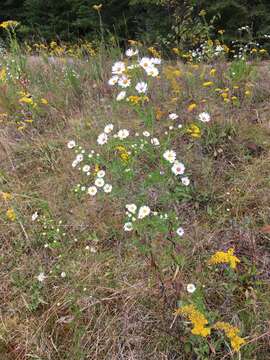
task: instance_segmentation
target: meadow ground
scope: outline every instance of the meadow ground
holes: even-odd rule
[[[113,58],[112,54],[98,55],[86,61],[49,61],[45,55],[39,59],[16,55],[2,57],[0,71],[0,183],[1,291],[0,358],[4,360],[27,359],[45,360],[122,359],[150,360],[229,359],[262,360],[270,358],[269,341],[269,304],[270,176],[269,107],[270,85],[269,64],[239,60],[229,63],[219,61],[206,65],[164,61],[128,67],[137,63],[137,57],[124,57],[124,63],[113,70],[115,76],[122,77],[119,88],[128,93],[120,95],[112,84],[120,79],[111,78]],[[145,82],[134,89],[138,81]]]

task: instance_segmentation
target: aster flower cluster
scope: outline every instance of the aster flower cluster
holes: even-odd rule
[[[166,150],[163,154],[163,158],[171,164],[172,164],[171,170],[174,175],[178,176],[181,176],[181,178],[181,181],[184,186],[188,186],[190,184],[190,180],[187,176],[183,176],[180,175],[184,175],[185,171],[185,165],[181,162],[176,159],[176,152],[172,150]]]
[[[81,147],[76,145],[76,141],[72,140],[68,142],[68,148],[71,149],[76,148],[75,152],[77,153],[76,158],[73,160],[72,165],[73,168],[76,168],[83,173],[86,177],[90,177],[93,183],[89,184],[89,180],[83,184],[77,184],[75,188],[75,193],[81,193],[85,192],[92,197],[96,195],[98,191],[102,191],[107,194],[112,191],[112,184],[106,183],[105,178],[106,173],[105,170],[101,169],[98,163],[100,157],[100,153],[96,153],[93,149],[87,155],[85,150]]]
[[[150,57],[144,57],[140,58],[139,55],[138,49],[133,49],[131,48],[126,51],[127,60],[123,61],[119,61],[115,62],[112,66],[112,77],[108,81],[109,86],[117,86],[121,90],[116,97],[116,101],[121,101],[125,99],[130,102],[137,104],[141,101],[147,101],[148,99],[146,95],[148,88],[148,83],[144,80],[146,76],[154,78],[159,75],[159,70],[157,66],[161,64],[161,59],[156,57],[148,58]]]

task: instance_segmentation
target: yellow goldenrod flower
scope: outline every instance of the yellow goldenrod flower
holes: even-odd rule
[[[251,53],[257,53],[257,49],[256,48],[252,48],[251,51]]]
[[[5,21],[0,24],[0,28],[8,29],[11,28],[13,29],[19,25],[19,22],[12,20],[7,20],[9,21]]]
[[[246,341],[238,335],[240,331],[238,328],[233,326],[228,323],[224,322],[217,322],[214,326],[215,329],[224,331],[226,336],[230,339],[231,345],[234,351],[239,351],[241,346],[246,343]]]
[[[192,323],[193,327],[191,331],[192,334],[204,337],[208,336],[211,332],[211,328],[206,326],[208,323],[208,321],[203,314],[196,309],[194,305],[187,305],[182,307],[181,307],[175,311],[175,315],[183,315],[187,317],[191,323]]]
[[[4,201],[8,201],[12,199],[13,198],[12,194],[5,192],[1,192],[1,195]]]
[[[210,70],[210,75],[213,76],[216,74],[216,68],[215,70],[214,68]]]
[[[204,9],[199,12],[199,16],[204,17],[206,15],[206,11]]]
[[[188,108],[188,112],[192,112],[197,106],[196,103],[193,103],[189,105]]]
[[[0,70],[0,81],[1,81],[5,82],[6,80],[6,69],[4,68]]]
[[[137,105],[141,103],[143,104],[144,102],[148,102],[149,100],[149,98],[148,97],[144,95],[145,96],[139,96],[133,95],[135,96],[130,96],[127,98],[127,102],[129,102],[134,105]]]
[[[116,149],[119,153],[119,156],[121,159],[122,160],[125,162],[127,162],[129,159],[129,155],[125,147],[121,145],[117,146],[116,145]]]
[[[217,252],[213,255],[212,256],[208,262],[208,264],[212,265],[215,264],[229,264],[229,266],[233,269],[235,269],[238,263],[240,263],[240,261],[234,254],[234,250],[235,249],[231,248],[226,252],[220,251]]]
[[[47,105],[48,104],[48,100],[44,98],[41,98],[41,102],[42,104]]]
[[[31,105],[34,105],[33,99],[31,97],[23,96],[23,97],[19,99],[19,102]]]
[[[160,120],[165,114],[165,112],[160,109],[157,109],[156,112],[156,120]]]
[[[16,215],[15,212],[13,208],[9,208],[6,213],[6,215],[8,219],[8,220],[13,221],[17,220],[16,219]]]
[[[153,47],[149,47],[148,50],[153,56],[157,58],[161,58],[161,54]]]
[[[180,50],[177,48],[172,48],[172,50],[176,55],[180,56]]]
[[[203,85],[205,87],[209,87],[213,85],[214,83],[211,81],[206,81],[208,82],[204,82]]]
[[[188,128],[186,129],[187,133],[189,133],[192,137],[197,138],[201,137],[201,131],[199,127],[197,125],[193,124]]]
[[[100,11],[101,10],[103,5],[102,4],[96,5],[98,4],[94,5],[93,4],[93,9],[97,11]]]

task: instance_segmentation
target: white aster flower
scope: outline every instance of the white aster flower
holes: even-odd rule
[[[67,277],[66,276],[66,273],[65,272],[61,272],[60,276],[63,278]]]
[[[138,82],[136,86],[135,85],[135,89],[136,89],[138,93],[146,93],[148,85],[146,84],[148,83],[142,82]]]
[[[103,188],[104,192],[106,193],[110,193],[112,190],[112,185],[110,184],[105,184]]]
[[[104,133],[108,134],[113,131],[114,125],[113,124],[109,124],[105,126],[104,129]]]
[[[181,227],[179,227],[176,231],[177,235],[181,237],[184,235],[184,229]]]
[[[138,53],[138,49],[134,49],[130,48],[128,49],[127,49],[125,53],[127,57],[131,57],[137,55]]]
[[[126,224],[125,222],[123,229],[124,227],[124,231],[128,232],[133,230],[133,224],[131,222],[127,222]]]
[[[74,148],[76,145],[75,141],[73,140],[72,140],[68,142],[67,147],[70,149]]]
[[[33,213],[31,219],[32,217],[32,221],[35,221],[38,217],[38,212],[36,211],[37,212]]]
[[[117,84],[119,78],[118,75],[116,75],[112,76],[108,81],[108,84],[111,86],[113,86]]]
[[[88,165],[84,165],[82,169],[82,171],[87,173],[88,172],[90,171],[90,166]]]
[[[138,215],[138,219],[142,219],[149,215],[151,211],[149,207],[147,206],[142,206],[139,208]]]
[[[126,208],[130,213],[135,214],[137,209],[137,206],[134,204],[128,204],[127,203]]]
[[[190,179],[187,177],[182,177],[181,180],[182,184],[186,186],[188,186],[190,183]]]
[[[147,69],[151,67],[152,65],[151,59],[147,57],[144,57],[140,60],[139,65],[146,70]]]
[[[143,136],[148,137],[150,136],[150,133],[148,131],[144,131],[143,134]]]
[[[159,146],[160,144],[159,140],[156,138],[152,138],[151,140],[151,144],[155,146]]]
[[[117,61],[119,62],[115,62],[112,67],[112,74],[117,75],[121,75],[125,70],[125,63],[121,61]]]
[[[88,194],[91,196],[95,196],[97,192],[97,190],[96,186],[90,186],[88,189]]]
[[[200,121],[205,122],[209,122],[211,119],[210,115],[208,114],[210,113],[205,112],[201,112],[203,113],[200,113],[198,117]]]
[[[152,65],[152,66],[146,69],[147,76],[148,75],[153,77],[157,77],[159,75],[159,71],[156,67]]]
[[[166,150],[163,155],[163,158],[171,163],[174,163],[176,159],[176,155],[175,151],[171,150]]]
[[[75,159],[78,163],[82,161],[83,159],[83,154],[79,154],[75,157],[77,158]]]
[[[169,113],[169,118],[172,120],[176,120],[179,116],[175,113],[171,113],[170,115]]]
[[[100,145],[104,145],[106,142],[107,144],[108,138],[107,134],[103,133],[102,133],[98,136],[97,141],[97,143]]]
[[[46,276],[45,277],[44,272],[41,272],[37,277],[37,278],[39,282],[43,282],[45,280]]]
[[[128,137],[129,135],[129,131],[126,129],[122,129],[118,131],[117,136],[118,138],[122,140]]]
[[[77,160],[75,159],[72,163],[72,167],[75,168],[78,164]]]
[[[99,170],[97,173],[97,177],[99,178],[103,178],[105,175],[105,171],[103,170]]]
[[[95,181],[95,186],[99,187],[103,187],[105,183],[105,182],[103,178],[97,178]]]
[[[130,86],[131,82],[131,81],[127,76],[123,75],[120,79],[119,77],[118,84],[119,86],[123,88],[126,88]]]
[[[196,289],[195,285],[190,283],[191,284],[187,284],[187,288],[186,286],[188,292],[190,293],[194,293]]]
[[[175,162],[171,169],[174,174],[177,175],[181,175],[185,172],[185,168],[184,164],[178,161],[175,161]]]
[[[116,100],[119,101],[123,100],[126,96],[126,91],[122,91],[117,95]]]

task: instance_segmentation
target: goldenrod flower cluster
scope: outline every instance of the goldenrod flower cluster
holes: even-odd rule
[[[187,129],[186,132],[192,136],[192,137],[196,138],[200,138],[201,136],[201,132],[200,128],[196,125],[195,124],[191,124]]]
[[[133,95],[135,96],[129,96],[127,99],[127,101],[134,105],[143,104],[144,102],[148,102],[149,100],[148,96],[142,95],[144,96],[139,96]]]
[[[219,251],[214,254],[210,259],[208,263],[211,265],[216,264],[229,264],[229,266],[233,269],[235,269],[238,263],[240,263],[240,261],[234,254],[234,249],[232,248],[230,248],[227,252]]]
[[[239,336],[238,335],[240,331],[238,328],[231,325],[225,322],[217,322],[214,326],[215,329],[224,331],[226,336],[230,339],[231,345],[234,351],[239,351],[241,345],[242,345],[246,343],[244,339]]]
[[[127,162],[129,159],[129,155],[125,147],[121,145],[120,145],[116,147],[116,149],[119,153],[119,157],[125,162]]]
[[[6,212],[6,217],[7,215],[8,220],[13,221],[17,220],[16,219],[16,215],[15,212],[13,208],[9,208]]]
[[[14,28],[19,25],[19,22],[12,20],[7,20],[9,21],[5,21],[0,24],[0,28],[3,28],[7,30],[7,29],[11,28],[15,29]]]
[[[211,328],[206,326],[208,323],[208,321],[203,314],[196,309],[194,305],[186,305],[176,310],[176,315],[180,315],[181,314],[187,316],[187,317],[191,322],[193,326],[193,329],[191,330],[192,334],[197,335],[204,337],[208,336],[211,332]]]

